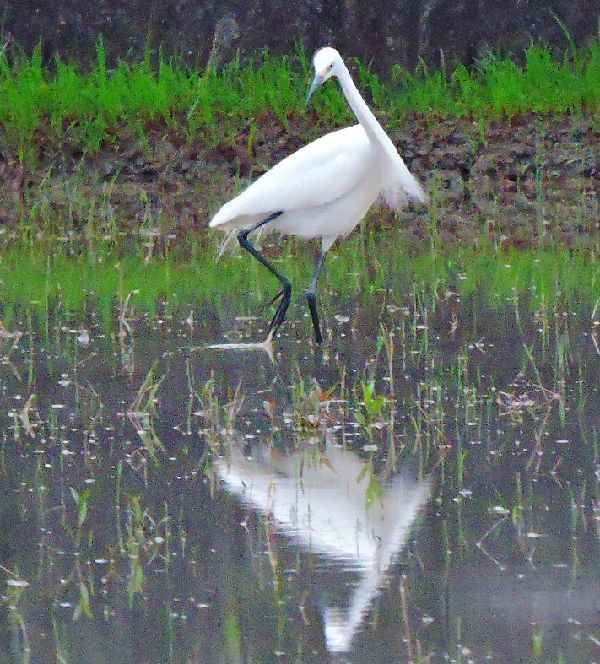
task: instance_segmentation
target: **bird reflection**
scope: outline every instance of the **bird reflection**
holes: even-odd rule
[[[392,480],[380,486],[375,499],[368,501],[369,487],[378,480],[371,474],[369,463],[350,450],[334,445],[330,439],[319,454],[317,446],[310,446],[312,453],[301,450],[287,455],[272,447],[259,446],[253,450],[253,457],[246,456],[239,447],[232,446],[228,454],[217,462],[217,471],[226,489],[254,509],[271,517],[279,530],[301,546],[330,560],[342,562],[345,568],[358,572],[360,576],[345,606],[323,606],[323,614],[327,647],[332,652],[347,652],[383,582],[386,571],[402,551],[416,517],[431,495],[431,478],[413,479],[406,470],[397,474]]]

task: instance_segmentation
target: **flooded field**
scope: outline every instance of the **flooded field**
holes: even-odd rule
[[[597,264],[575,253],[504,254],[499,252],[411,258],[382,241],[373,246],[361,236],[345,244],[323,279],[321,308],[327,341],[317,350],[304,303],[294,305],[271,354],[260,350],[241,352],[207,349],[213,343],[263,340],[267,336],[260,305],[276,288],[254,264],[233,259],[211,273],[195,270],[193,261],[135,269],[125,262],[90,268],[57,261],[35,268],[18,256],[3,261],[0,415],[3,433],[0,450],[0,661],[10,663],[116,663],[417,662],[600,662],[600,282]],[[310,272],[309,257],[299,267],[282,258],[297,285]]]

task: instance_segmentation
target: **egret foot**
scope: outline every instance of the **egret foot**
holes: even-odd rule
[[[269,304],[274,304],[279,298],[280,301],[274,316],[269,327],[271,339],[284,321],[291,298],[291,284],[288,279],[271,264],[254,246],[249,239],[249,234],[260,227],[276,219],[283,213],[279,211],[273,213],[253,226],[249,228],[241,230],[237,236],[240,245],[258,260],[271,274],[277,278],[281,285],[281,289]]]
[[[263,305],[263,310],[267,309],[273,305],[279,300],[283,297],[284,293],[283,289],[280,289],[271,299]]]
[[[273,336],[274,336],[285,319],[287,310],[291,300],[291,284],[287,281],[282,283],[282,288],[273,301],[275,301],[280,298],[280,301],[274,316],[269,326],[269,330],[271,331]]]
[[[316,303],[316,295],[317,283],[325,262],[325,255],[323,252],[319,257],[315,271],[309,287],[304,294],[309,307],[314,330],[316,343],[318,344],[322,344],[322,337]]]
[[[315,339],[317,344],[321,344],[323,340],[320,327],[320,323],[317,311],[316,300],[316,294],[310,290],[307,290],[304,295],[307,301],[309,307],[314,331],[315,335]]]

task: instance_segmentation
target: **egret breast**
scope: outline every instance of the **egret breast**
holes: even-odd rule
[[[368,210],[379,196],[382,180],[382,172],[381,163],[374,156],[365,163],[365,174],[358,185],[343,195],[329,202],[322,205],[287,211],[273,223],[272,230],[288,235],[295,235],[304,239],[321,238],[329,240],[327,248],[339,237],[343,237],[349,234],[363,218]]]

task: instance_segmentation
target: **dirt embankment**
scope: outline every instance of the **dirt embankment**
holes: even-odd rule
[[[209,146],[206,140],[189,144],[162,125],[151,126],[142,142],[124,130],[111,146],[104,147],[98,155],[88,157],[66,142],[58,146],[39,140],[37,166],[26,171],[8,151],[0,152],[0,218],[4,242],[9,242],[20,220],[32,217],[39,226],[59,233],[83,230],[92,224],[95,232],[118,231],[171,234],[183,241],[189,231],[205,230],[209,215],[245,183],[306,142],[328,130],[317,126],[310,116],[293,121],[287,128],[270,116],[259,119],[257,131],[244,130],[227,142]],[[568,246],[596,244],[600,221],[598,194],[600,178],[600,142],[589,118],[540,119],[533,116],[483,129],[469,120],[430,122],[410,121],[392,136],[407,164],[425,185],[433,200],[430,210],[408,209],[401,219],[409,239],[426,240],[435,227],[445,243],[477,241],[484,236],[509,246],[534,245],[542,235],[545,240],[563,242]],[[369,223],[387,226],[397,222],[389,212],[382,211],[371,214]]]

